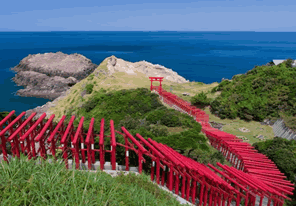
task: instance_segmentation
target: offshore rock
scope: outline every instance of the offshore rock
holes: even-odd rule
[[[11,69],[17,72],[17,73],[13,79],[18,86],[24,86],[25,88],[18,91],[17,94],[21,96],[27,96],[44,98],[52,100],[58,97],[72,86],[89,75],[89,74],[93,72],[98,65],[92,63],[89,59],[79,54],[73,54],[69,55],[61,52],[55,53],[50,53],[30,55],[24,58],[16,67]]]
[[[28,118],[31,114],[35,112],[38,113],[34,116],[33,120],[35,120],[39,119],[42,114],[45,113],[46,113],[46,117],[49,118],[51,114],[52,115],[49,111],[49,108],[54,107],[60,99],[62,99],[66,97],[70,92],[70,90],[66,90],[68,91],[63,92],[60,96],[52,101],[50,101],[45,104],[41,106],[35,107],[37,108],[31,109],[26,111],[25,118]]]

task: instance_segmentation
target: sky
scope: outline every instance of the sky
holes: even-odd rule
[[[251,31],[266,32],[270,31],[281,32],[296,32],[296,0],[205,0],[201,1],[179,0],[171,0],[167,1],[161,0],[152,0],[148,1],[134,0],[78,0],[51,0],[47,1],[41,0],[2,0],[0,8],[0,31]]]

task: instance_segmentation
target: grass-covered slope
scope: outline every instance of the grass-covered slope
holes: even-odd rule
[[[151,84],[149,77],[142,73],[135,71],[136,75],[130,75],[126,73],[122,72],[115,72],[110,77],[107,65],[109,58],[106,58],[91,75],[81,81],[73,86],[70,90],[68,95],[64,98],[60,99],[56,104],[55,102],[55,107],[50,108],[50,112],[56,115],[55,120],[60,119],[64,115],[72,108],[80,107],[82,104],[90,99],[94,96],[96,91],[100,91],[101,89],[105,89],[107,91],[127,89],[145,88],[149,89]],[[173,89],[173,93],[179,96],[182,96],[182,93],[187,92],[193,95],[202,91],[208,91],[218,85],[218,83],[209,84],[209,85],[198,82],[191,82],[180,84],[168,81],[164,79],[162,83],[164,89],[168,90],[169,92],[171,87]],[[185,96],[181,97],[188,101],[190,100],[190,96]],[[160,82],[154,82],[153,85],[158,86]],[[216,96],[213,93],[212,96]]]
[[[67,112],[67,122],[73,113],[77,117],[73,124],[77,127],[81,117],[84,116],[85,120],[84,126],[85,134],[88,128],[91,118],[95,117],[96,120],[94,126],[95,133],[99,133],[101,119],[104,118],[105,122],[105,134],[109,135],[110,122],[111,118],[114,122],[115,129],[120,131],[123,125],[133,136],[137,133],[141,134],[144,138],[151,138],[159,142],[166,144],[179,152],[202,162],[207,163],[208,159],[212,163],[225,160],[220,156],[213,156],[215,152],[209,149],[210,146],[207,143],[207,139],[201,132],[201,126],[191,117],[172,109],[169,109],[162,105],[157,94],[151,93],[147,88],[138,88],[136,89],[113,91],[108,92],[104,90],[96,91],[92,91],[92,98],[86,101],[79,107],[74,107]],[[120,163],[124,164],[124,149],[119,147],[117,151],[117,158]],[[131,164],[137,165],[137,157],[132,152],[131,157]],[[116,135],[117,141],[124,143],[124,140],[121,135]],[[106,149],[110,146],[108,137],[106,140]]]
[[[239,137],[244,137],[248,139],[248,143],[252,144],[253,143],[261,141],[256,137],[259,135],[263,135],[265,139],[273,139],[274,137],[273,129],[271,126],[267,125],[261,125],[260,122],[254,121],[245,121],[241,119],[238,118],[234,119],[222,119],[218,117],[211,113],[209,108],[208,107],[203,110],[209,115],[209,117],[210,121],[214,121],[214,122],[223,124],[223,131],[227,132],[228,133],[233,134]],[[250,131],[248,132],[243,132],[238,129],[243,127],[248,129]]]
[[[22,156],[20,160],[16,159],[12,160],[9,164],[3,162],[0,166],[0,200],[1,206],[12,205],[65,205],[117,205],[128,206],[149,205],[153,206],[158,205],[166,206],[169,205],[181,205],[171,194],[161,189],[150,181],[150,176],[143,174],[138,176],[131,173],[127,175],[120,175],[114,178],[106,173],[99,171],[95,173],[91,172],[72,170],[66,170],[64,164],[52,163],[35,164],[33,160],[28,161],[27,158]]]
[[[225,80],[220,83],[218,87],[214,88],[213,91],[222,90],[220,97],[219,95],[215,100],[211,102],[211,112],[216,114],[220,117],[233,119],[237,117],[246,120],[250,120],[261,121],[266,118],[273,117],[279,117],[279,112],[281,111],[290,116],[296,116],[296,68],[289,67],[289,65],[285,62],[277,66],[258,66],[242,75],[236,76],[230,81]]]

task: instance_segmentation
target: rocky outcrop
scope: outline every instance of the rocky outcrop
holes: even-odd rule
[[[100,73],[107,76],[111,76],[116,72],[125,72],[131,75],[136,75],[131,78],[137,78],[135,70],[136,71],[144,73],[147,77],[147,81],[149,81],[148,77],[153,76],[159,77],[157,76],[163,77],[169,81],[180,83],[190,82],[181,76],[180,76],[175,72],[160,65],[155,65],[145,61],[138,62],[134,63],[125,61],[114,56],[106,58],[107,65],[107,69],[103,69],[105,63],[103,61],[103,66],[97,68],[93,73],[97,77]],[[26,117],[29,117],[33,112],[37,112],[35,119],[39,118],[44,112],[46,113],[48,118],[51,115],[50,108],[58,105],[58,101],[66,97],[70,92],[70,90],[65,91],[59,90],[60,86],[54,87],[58,83],[54,83],[57,77],[49,77],[53,79],[51,79],[44,77],[48,75],[38,73],[35,71],[29,71],[31,72],[25,75],[20,72],[21,77],[16,78],[16,83],[21,84],[28,85],[24,92],[28,90],[35,86],[40,87],[38,91],[42,91],[42,85],[48,85],[44,88],[50,88],[56,91],[56,94],[62,94],[53,101],[46,104],[27,111],[26,113]],[[65,88],[67,84],[71,84],[71,80],[75,82],[75,79],[68,78],[63,80],[60,79],[59,85],[63,84]],[[81,96],[85,95],[87,91],[82,91]],[[43,84],[35,80],[39,79]],[[27,91],[31,93],[31,91]],[[26,78],[23,77],[26,76]]]
[[[39,106],[33,109],[27,110],[25,116],[27,119],[32,113],[36,112],[37,113],[34,117],[33,120],[39,119],[42,114],[45,113],[46,113],[46,117],[49,118],[52,113],[48,110],[52,107],[56,106],[58,101],[66,97],[70,92],[70,90],[66,90],[68,91],[63,92],[60,96],[52,101],[47,102],[47,103],[41,106]]]
[[[24,86],[25,88],[18,91],[17,94],[21,96],[30,96],[43,98],[50,99],[54,99],[58,97],[72,86],[89,75],[89,74],[93,72],[98,65],[92,63],[89,59],[79,54],[74,54],[68,55],[61,52],[56,53],[50,53],[30,55],[23,59],[20,64],[13,68],[12,70],[16,71],[17,73],[13,79],[18,86]]]
[[[135,71],[137,71],[143,73],[148,77],[164,77],[166,80],[178,83],[185,83],[190,81],[188,80],[187,80],[183,77],[179,75],[171,69],[169,69],[163,66],[156,64],[157,65],[144,61],[136,62],[134,63],[125,61],[114,56],[110,56],[107,66],[107,67],[111,75],[116,72],[124,72],[131,75],[136,75]]]

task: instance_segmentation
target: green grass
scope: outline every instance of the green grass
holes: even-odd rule
[[[225,124],[223,127],[223,131],[238,136],[243,136],[250,140],[247,142],[251,144],[262,141],[258,139],[253,136],[263,135],[265,139],[273,139],[274,135],[272,127],[267,125],[262,125],[258,122],[257,121],[253,121],[247,122],[238,118],[231,120],[233,119],[222,119],[216,116],[210,112],[209,108],[205,108],[204,110],[209,116],[210,121],[213,121],[219,123]],[[238,129],[241,128],[244,127],[250,130],[250,132],[242,132]]]
[[[127,175],[120,175],[114,178],[104,172],[99,171],[95,172],[89,172],[74,170],[66,170],[64,164],[56,163],[46,163],[38,164],[33,160],[28,161],[26,157],[22,156],[20,160],[18,159],[12,160],[9,164],[5,163],[0,163],[0,200],[1,206],[10,205],[101,205],[125,205],[130,206],[137,205],[164,205],[180,205],[180,203],[169,193],[161,189],[149,180],[150,177],[144,174],[136,176],[135,174],[131,173]]]

